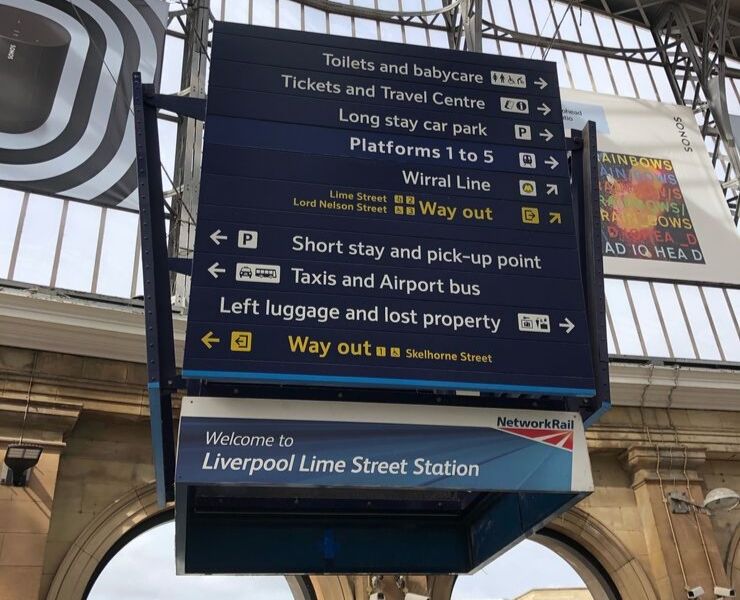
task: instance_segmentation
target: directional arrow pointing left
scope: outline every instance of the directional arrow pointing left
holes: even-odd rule
[[[201,342],[209,349],[212,349],[213,345],[220,342],[220,338],[216,337],[215,336],[213,331],[209,331],[201,338]]]
[[[220,263],[216,262],[208,268],[208,272],[216,279],[217,279],[220,273],[225,273],[227,269],[221,268],[219,268],[219,264]]]
[[[566,317],[563,322],[559,323],[559,327],[565,329],[565,333],[568,334],[575,328],[575,324]]]
[[[541,77],[540,77],[533,83],[536,85],[542,90],[546,87],[547,87],[548,83]]]
[[[551,111],[550,107],[546,104],[544,102],[539,106],[537,108],[538,111],[542,112],[543,116],[547,116]]]
[[[209,237],[216,245],[220,245],[220,244],[222,240],[226,240],[229,238],[225,235],[222,235],[220,229],[216,229]]]
[[[553,157],[551,155],[546,161],[545,159],[545,164],[550,165],[551,170],[555,169],[560,163]]]

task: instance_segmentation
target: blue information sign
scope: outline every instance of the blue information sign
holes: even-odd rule
[[[585,302],[571,199],[556,68],[550,63],[216,22],[213,37],[200,200],[183,376],[208,380],[458,390],[519,394],[591,397],[595,394]]]
[[[471,491],[584,492],[593,489],[582,421],[577,413],[466,408],[464,413],[453,407],[427,407],[421,419],[416,409],[392,404],[361,404],[348,415],[342,403],[251,399],[248,405],[238,399],[185,397],[182,406],[176,479],[178,484],[280,487],[343,487],[395,489],[442,489]]]

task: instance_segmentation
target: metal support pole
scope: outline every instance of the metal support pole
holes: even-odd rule
[[[598,173],[597,135],[595,122],[589,121],[583,131],[573,130],[571,142],[573,146],[571,161],[571,173],[573,196],[574,220],[578,231],[579,249],[583,287],[586,292],[586,306],[591,336],[592,356],[596,393],[596,410],[588,410],[591,415],[586,422],[586,425],[596,421],[610,406],[609,363],[608,353],[601,222],[600,211],[600,195]]]
[[[729,6],[729,0],[711,0],[707,2],[701,46],[693,25],[682,4],[675,2],[667,3],[660,18],[653,29],[654,39],[676,100],[680,104],[691,106],[694,111],[702,114],[702,135],[712,140],[714,149],[711,155],[713,165],[720,161],[725,173],[725,182],[733,181],[740,176],[740,156],[731,127],[725,95],[725,51],[727,40],[727,21]],[[738,199],[738,186],[726,186],[736,191],[726,193],[726,198],[736,224],[740,216],[740,203]]]
[[[174,257],[190,257],[193,249],[200,180],[201,154],[203,138],[203,123],[192,118],[179,116],[178,125],[174,180],[175,192],[172,209],[174,218],[171,224],[169,243],[170,255]],[[210,11],[207,0],[188,0],[181,84],[182,94],[188,97],[201,99],[206,97],[206,73]],[[189,294],[189,279],[183,275],[173,273],[171,277],[171,289],[176,305],[186,309]]]
[[[459,34],[458,21],[458,16],[460,9],[459,7],[454,7],[441,14],[443,18],[448,39],[448,44],[450,49],[458,49]],[[443,6],[446,7],[450,6],[452,0],[443,0]]]
[[[450,48],[478,52],[482,52],[482,0],[464,0],[460,4],[443,14],[448,36]],[[447,6],[451,4],[451,0],[445,0],[444,5]]]
[[[463,31],[465,42],[465,49],[474,52],[482,52],[482,0],[469,0],[467,9],[463,16]]]
[[[143,85],[140,73],[133,73],[133,102],[135,123],[143,284],[144,290],[150,420],[158,501],[161,506],[174,499],[174,474],[175,458],[172,395],[177,384],[171,302],[168,280],[168,264],[163,193],[161,178],[156,106],[145,101],[154,97],[154,85]]]

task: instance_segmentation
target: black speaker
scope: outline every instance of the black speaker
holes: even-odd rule
[[[69,32],[52,20],[42,15],[13,7],[0,4],[0,131],[7,133],[22,133],[34,130],[44,123],[49,116],[59,84],[71,40]],[[74,98],[75,90],[69,90],[70,97]]]

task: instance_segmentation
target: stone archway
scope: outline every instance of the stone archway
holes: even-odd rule
[[[738,589],[740,586],[740,526],[736,526],[735,529],[727,549],[725,564],[726,571],[730,579],[730,583],[733,589]]]
[[[659,600],[646,571],[615,534],[597,519],[584,510],[575,507],[551,521],[543,530],[530,538],[554,551],[570,564],[587,585],[595,600]]]
[[[157,506],[156,485],[152,483],[131,490],[101,511],[83,530],[71,546],[53,577],[46,600],[82,600],[88,585],[108,553],[120,539],[137,525],[163,511]],[[163,509],[169,511],[171,507]]]
[[[154,482],[131,490],[101,511],[85,528],[76,539],[63,559],[52,580],[46,600],[83,600],[90,586],[111,555],[129,540],[128,536],[145,522],[150,521],[152,526],[171,518],[173,503],[162,509],[157,505],[156,488]],[[319,600],[354,599],[351,582],[347,577],[335,576],[310,577],[310,587],[303,578],[287,576],[288,584],[295,597],[315,598]]]
[[[613,532],[596,518],[583,509],[576,507],[554,519],[528,539],[538,543],[553,551],[570,565],[582,580],[595,600],[658,600],[658,596],[646,572],[639,562]],[[434,595],[435,599],[446,600],[450,598],[454,589],[455,576],[444,582],[445,595]]]
[[[645,571],[620,540],[602,523],[582,509],[574,508],[555,519],[532,539],[555,551],[573,566],[589,588],[596,600],[657,600],[657,596]],[[161,509],[157,505],[155,484],[151,483],[131,490],[99,513],[78,536],[63,559],[52,580],[46,600],[82,600],[91,581],[120,541],[138,525],[165,512],[171,512],[172,506]],[[341,576],[315,576],[310,578],[316,600],[352,599],[355,595],[355,583],[352,578]],[[452,591],[452,585],[443,585],[448,578],[441,577],[434,598],[441,598]],[[298,589],[293,581],[290,589]],[[449,584],[455,579],[449,578]]]

